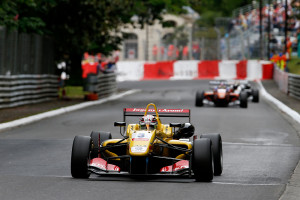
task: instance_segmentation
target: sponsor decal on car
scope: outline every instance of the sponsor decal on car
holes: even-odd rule
[[[147,146],[134,146],[132,147],[131,148],[131,152],[136,153],[142,153],[147,151]]]
[[[151,132],[143,131],[138,131],[140,132],[136,132],[132,133],[132,141],[149,141],[152,136],[152,133]]]
[[[189,109],[158,109],[158,112],[161,113],[189,113]],[[144,112],[147,110],[144,108],[126,108],[126,112]],[[148,109],[148,112],[155,112],[155,109]]]
[[[149,141],[149,139],[147,138],[132,138],[132,141]]]

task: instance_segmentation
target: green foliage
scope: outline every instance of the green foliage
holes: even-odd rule
[[[0,4],[0,25],[4,25],[11,29],[17,29],[21,32],[30,33],[35,33],[54,37],[57,48],[57,60],[66,55],[77,54],[82,54],[84,51],[110,53],[112,50],[117,49],[122,39],[119,28],[123,23],[132,23],[131,18],[135,15],[142,27],[144,23],[152,24],[156,20],[162,20],[162,14],[166,11],[173,13],[183,13],[182,6],[187,5],[188,0],[97,0],[2,0]]]
[[[207,28],[203,28],[195,32],[194,37],[197,38],[206,38],[215,39],[219,36],[218,35],[215,29],[213,28],[215,27],[205,27]]]
[[[53,38],[55,45],[55,58],[57,61],[69,59],[71,62],[71,78],[81,76],[81,57],[85,51],[92,53],[100,52],[104,54],[108,54],[114,50],[118,49],[122,39],[120,28],[124,23],[134,23],[131,18],[134,16],[143,28],[144,23],[152,24],[156,20],[162,20],[162,14],[166,12],[178,14],[184,12],[183,6],[188,4],[188,0],[1,0],[0,5],[0,24],[12,29],[17,29],[21,32],[30,33],[35,33]]]
[[[37,33],[42,34],[43,32],[42,28],[45,27],[45,24],[39,15],[40,9],[38,5],[35,0],[3,0],[0,4],[0,25],[4,25],[9,28],[8,29],[12,30],[15,29],[19,29],[21,33],[22,32],[29,33]]]
[[[215,18],[223,16],[222,15],[222,13],[217,11],[207,11],[202,14],[200,19],[198,20],[197,21],[198,26],[203,27],[209,27],[214,26],[215,20]]]
[[[200,0],[202,1],[196,0],[191,0],[191,4],[193,9],[201,14],[206,13],[204,12],[211,11],[218,12],[222,13],[222,16],[231,16],[232,12],[235,8],[241,7],[245,5],[251,4],[253,0]]]
[[[165,45],[174,44],[174,42],[175,42],[177,46],[183,46],[187,45],[188,41],[188,36],[187,31],[186,31],[184,26],[174,27],[174,32],[171,34],[166,35],[166,39],[165,37],[164,40]]]
[[[217,17],[231,17],[232,15],[232,11],[237,8],[242,6],[247,5],[252,3],[252,0],[200,0],[202,1],[196,0],[191,0],[190,2],[192,6],[193,9],[198,12],[201,16],[201,17],[198,21],[199,26],[204,26],[208,27],[216,25],[214,19]]]
[[[17,14],[16,8],[15,10],[16,4],[12,1],[8,0],[4,0],[0,2],[0,25],[4,25],[8,27],[9,28],[16,28],[18,24],[16,20],[14,20],[14,18]]]
[[[296,74],[300,74],[300,58],[296,57],[291,57],[290,61],[287,64],[288,69],[290,73]]]
[[[185,12],[185,11],[182,6],[185,6],[189,4],[189,0],[132,0],[134,3],[132,9],[132,14],[136,15],[138,18],[138,23],[142,25],[142,28],[145,23],[149,24],[153,24],[155,20],[162,20],[162,13],[167,13],[165,12],[176,14],[180,14]]]

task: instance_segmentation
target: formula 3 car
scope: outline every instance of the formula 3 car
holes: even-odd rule
[[[204,103],[208,103],[211,102],[216,106],[222,106],[224,107],[229,105],[230,103],[235,104],[239,104],[239,106],[243,108],[247,108],[248,104],[248,94],[244,91],[243,90],[236,92],[230,85],[225,82],[217,82],[213,81],[215,82],[210,82],[212,90],[208,91],[197,91],[196,96],[195,104],[197,108],[198,107],[203,106]],[[220,83],[218,84],[216,86],[216,83]]]
[[[75,136],[73,143],[71,161],[71,173],[73,178],[89,178],[91,173],[102,175],[126,175],[144,177],[153,175],[156,176],[169,176],[194,178],[198,181],[211,181],[214,175],[221,175],[223,168],[222,141],[220,134],[202,134],[198,140],[194,133],[194,126],[190,123],[190,109],[157,109],[154,103],[147,105],[146,109],[138,108],[124,108],[123,113],[123,122],[115,122],[114,125],[120,127],[120,132],[123,137],[122,139],[111,139],[111,134],[108,132],[97,132],[93,131],[90,136]],[[178,123],[162,124],[160,117],[178,117],[182,119],[188,118],[189,122],[183,123]],[[142,117],[138,124],[129,124],[125,130],[127,116],[136,117]],[[149,109],[150,105],[155,109]]]
[[[251,84],[246,80],[242,80],[238,81],[234,81],[236,82],[231,86],[233,87],[235,91],[240,92],[245,92],[247,95],[247,97],[252,99],[252,102],[258,103],[259,101],[259,91],[251,86]]]

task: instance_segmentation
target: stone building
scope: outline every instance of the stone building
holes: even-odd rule
[[[134,28],[132,25],[126,25],[120,30],[124,33],[126,33],[126,38],[123,42],[120,53],[120,60],[144,60],[149,61],[168,60],[173,59],[178,56],[178,52],[183,50],[184,46],[187,48],[192,49],[192,30],[193,24],[195,20],[199,15],[193,11],[194,12],[188,12],[188,14],[178,16],[169,14],[163,15],[164,21],[163,25],[157,21],[152,25],[145,25],[142,30],[137,24]],[[179,38],[184,39],[184,41],[180,43],[176,37]],[[175,26],[170,28],[170,25]],[[180,34],[184,35],[181,38]],[[174,36],[175,33],[178,36]],[[190,55],[186,55],[189,57]]]

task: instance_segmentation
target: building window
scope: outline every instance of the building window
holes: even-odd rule
[[[124,36],[124,58],[127,59],[137,59],[138,57],[138,38],[136,34],[130,33],[126,33],[122,36]]]
[[[162,22],[163,29],[164,28],[173,28],[177,26],[177,23],[175,21],[171,20],[169,20]]]

